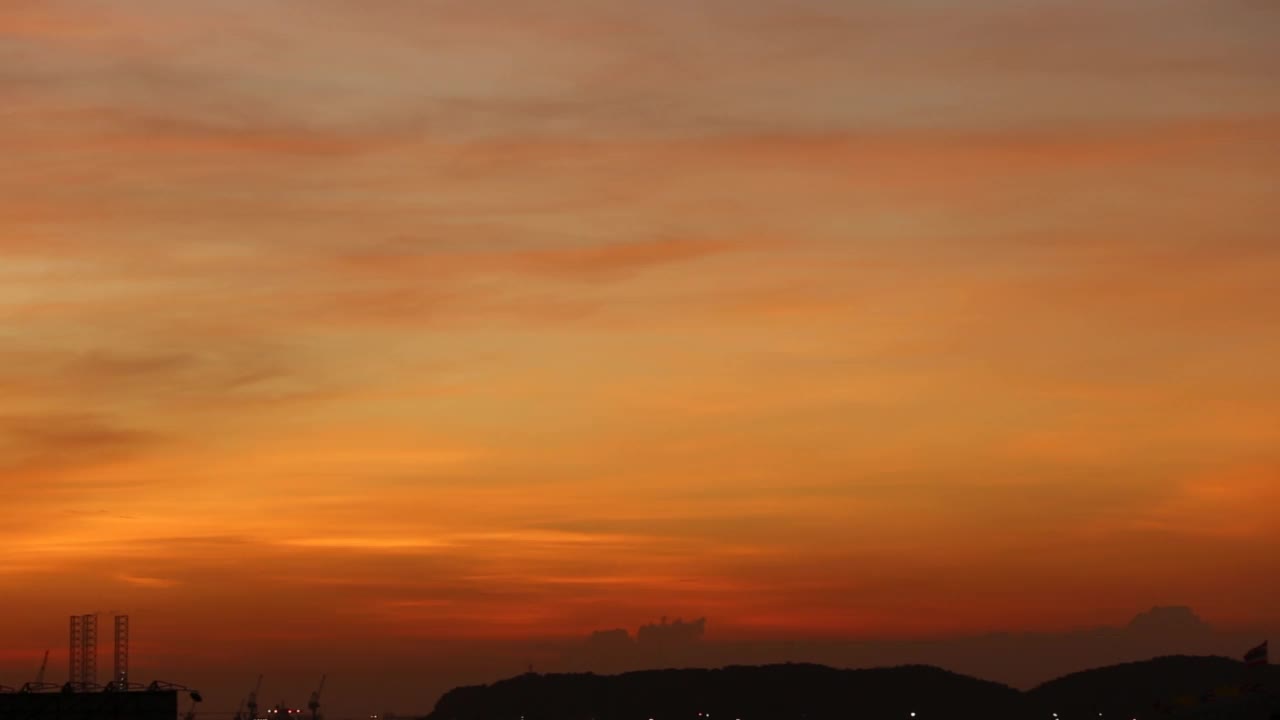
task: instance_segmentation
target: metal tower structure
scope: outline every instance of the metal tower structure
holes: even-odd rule
[[[83,616],[71,616],[69,634],[69,683],[75,684],[80,682],[83,672]]]
[[[129,615],[116,615],[114,619],[114,673],[111,681],[118,687],[128,688],[129,660]]]
[[[85,686],[97,684],[98,637],[98,618],[96,614],[83,615],[83,638],[84,642],[82,654],[83,660],[83,676],[81,681]]]
[[[97,652],[98,640],[97,617],[96,613],[70,617],[69,658],[69,682],[75,685],[88,686],[96,684],[97,676]]]

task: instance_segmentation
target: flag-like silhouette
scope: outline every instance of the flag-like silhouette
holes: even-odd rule
[[[1263,643],[1247,652],[1244,657],[1245,663],[1249,666],[1268,665],[1268,642],[1264,641]]]

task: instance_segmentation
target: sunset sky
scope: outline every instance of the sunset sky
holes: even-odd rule
[[[846,0],[272,0],[0,1],[0,490],[0,684],[22,684],[52,646],[51,675],[64,680],[67,615],[120,609],[134,615],[137,661],[149,674],[258,673],[257,656],[319,676],[334,655],[382,668],[499,646],[514,659],[494,676],[523,671],[527,646],[670,617],[707,617],[714,638],[901,638],[1111,625],[1154,603],[1186,603],[1221,628],[1276,628],[1280,560],[1280,6],[1270,0]]]

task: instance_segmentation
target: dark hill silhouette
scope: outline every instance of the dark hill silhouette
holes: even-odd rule
[[[862,670],[839,670],[817,665],[788,664],[757,667],[734,666],[716,670],[670,670],[634,672],[616,676],[602,676],[591,674],[525,675],[488,686],[460,688],[443,696],[429,720],[578,720],[633,720],[685,718],[696,720],[699,713],[729,720],[758,720],[842,717],[909,719],[914,711],[919,718],[958,717],[957,710],[968,709],[992,719],[1019,717],[1025,699],[1017,690],[995,683],[970,678],[932,667],[918,666]]]
[[[1074,673],[1043,684],[1026,694],[1036,707],[1068,717],[1086,715],[1096,717],[1097,712],[1130,716],[1149,715],[1157,705],[1167,709],[1208,710],[1214,706],[1245,706],[1262,703],[1265,694],[1255,691],[1242,691],[1242,687],[1261,685],[1261,689],[1274,688],[1278,668],[1249,669],[1242,662],[1222,657],[1166,656],[1142,662],[1128,663]]]
[[[1176,654],[1232,656],[1259,641],[1257,631],[1243,634],[1215,629],[1187,606],[1158,606],[1124,619],[1123,623],[1051,632],[1006,632],[928,640],[722,641],[710,634],[708,619],[648,625],[635,634],[624,629],[603,630],[564,648],[562,659],[546,669],[557,672],[594,672],[608,674],[665,667],[712,668],[733,665],[766,665],[793,662],[851,668],[880,666],[931,665],[1025,689],[1082,668],[1099,667]]]
[[[858,670],[841,670],[813,664],[796,664],[634,672],[613,676],[589,674],[527,674],[490,685],[457,688],[442,697],[428,720],[697,720],[797,720],[835,718],[902,720],[938,718],[993,720],[1059,716],[1060,720],[1108,718],[1196,717],[1235,718],[1268,718],[1280,708],[1274,693],[1280,674],[1275,667],[1247,669],[1241,662],[1221,657],[1172,656],[1073,673],[1024,693],[1000,684],[968,677],[927,665]]]

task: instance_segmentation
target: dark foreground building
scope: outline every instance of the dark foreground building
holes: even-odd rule
[[[174,691],[139,692],[37,693],[0,693],[0,720],[175,720],[178,714],[178,693]]]

